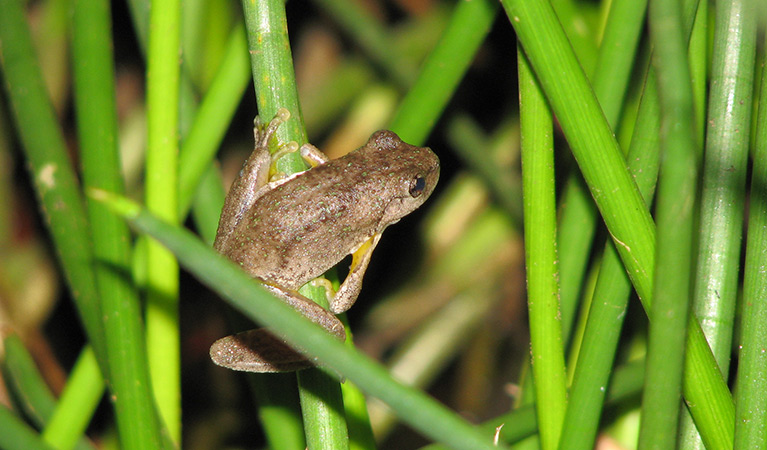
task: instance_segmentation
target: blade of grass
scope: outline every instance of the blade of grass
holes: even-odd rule
[[[637,43],[644,21],[644,11],[647,1],[617,0],[612,3],[597,57],[593,77],[594,92],[608,122],[614,130],[618,121],[626,92],[631,70],[634,65]],[[562,208],[558,238],[559,271],[563,334],[566,343],[569,340],[584,276],[597,223],[596,210],[580,175],[572,174],[566,182],[561,201]],[[579,59],[583,64],[584,55],[589,55],[589,48],[580,52]],[[573,29],[567,34],[573,43],[582,42],[586,45],[591,44],[582,40],[572,41]],[[565,428],[587,431],[588,427],[568,427],[566,420]],[[584,444],[588,440],[577,439],[571,442]]]
[[[39,435],[18,417],[11,412],[6,406],[0,404],[0,447],[7,450],[55,450],[42,440]]]
[[[699,157],[702,161],[703,144],[705,135],[706,98],[708,90],[708,83],[707,74],[710,63],[709,59],[708,30],[709,14],[708,16],[709,2],[700,2],[698,7],[689,45],[688,58],[691,71],[691,81],[693,88],[693,100],[695,108],[695,119],[697,144],[696,148],[700,153]],[[684,404],[681,408],[680,434],[678,440],[680,448],[687,450],[706,450],[692,416]]]
[[[422,145],[448,102],[488,32],[497,12],[496,3],[486,0],[471,0],[457,3],[448,25],[439,42],[427,58],[416,81],[402,101],[396,114],[389,127],[405,141],[413,145]]]
[[[393,379],[385,369],[357,351],[349,348],[331,336],[280,300],[273,297],[251,279],[238,267],[208,247],[201,241],[185,230],[168,224],[129,200],[113,196],[103,191],[93,191],[92,195],[105,199],[113,209],[123,215],[138,230],[148,233],[168,246],[188,270],[225,298],[236,308],[258,322],[270,327],[293,346],[315,357],[341,375],[352,381],[370,395],[381,399],[396,411],[398,415],[412,427],[425,435],[459,449],[498,449],[492,443],[492,436],[480,434],[470,425],[453,412],[448,410],[422,392],[402,385]]]
[[[4,337],[2,344],[4,352],[2,363],[3,379],[7,387],[13,394],[25,416],[38,428],[43,428],[47,426],[54,420],[57,413],[56,399],[43,379],[31,356],[27,351],[18,336],[12,334]],[[85,450],[95,448],[84,439],[80,439],[75,446],[78,450]],[[82,407],[82,411],[78,411],[77,416],[88,415],[88,407]],[[70,379],[79,379],[83,377],[74,375]],[[76,437],[82,437],[82,429]],[[76,366],[80,365],[78,360]]]
[[[78,447],[83,447],[85,442],[82,438],[104,393],[105,384],[91,347],[85,347],[73,368],[66,386],[59,399],[59,403],[52,415],[42,434],[43,440],[60,450],[75,448],[80,440]],[[131,442],[127,438],[125,442]]]
[[[714,41],[708,106],[698,240],[698,249],[693,308],[724,378],[728,379],[734,321],[740,273],[740,256],[745,197],[745,188],[750,134],[741,130],[749,130],[751,121],[754,61],[756,45],[756,11],[750,0],[716,3]],[[703,448],[698,437],[690,431],[684,442],[686,448]]]
[[[98,296],[93,271],[87,221],[75,174],[68,156],[65,143],[46,93],[34,55],[27,22],[20,2],[13,0],[0,0],[0,46],[2,53],[0,60],[16,126],[21,138],[31,177],[68,283],[90,343],[93,345],[102,373],[108,373],[106,350]]]
[[[566,376],[559,310],[556,256],[556,210],[554,174],[553,125],[551,113],[526,59],[519,47],[517,54],[519,73],[521,153],[523,185],[525,250],[530,331],[531,356],[535,390],[537,415],[541,445],[544,450],[557,449],[566,408]]]
[[[728,374],[736,299],[738,291],[741,239],[744,208],[746,173],[748,157],[751,119],[754,63],[756,44],[756,12],[748,0],[716,2],[716,25],[709,96],[705,154],[702,183],[698,257],[695,289],[694,310],[725,379]]]
[[[663,0],[651,0],[649,11],[651,39],[654,45],[653,65],[658,76],[658,89],[661,108],[661,161],[657,208],[658,233],[657,238],[657,268],[655,275],[648,348],[647,367],[642,404],[642,420],[639,439],[639,449],[658,449],[673,448],[676,444],[684,362],[686,330],[690,297],[691,271],[697,166],[692,88],[686,54],[687,47],[682,28],[682,14],[680,4]]]
[[[747,243],[744,269],[745,275],[743,290],[742,328],[739,346],[739,360],[736,384],[738,388],[735,393],[736,407],[735,438],[734,448],[757,448],[767,443],[767,428],[763,426],[767,418],[767,363],[767,329],[764,325],[767,321],[767,274],[764,270],[764,265],[767,260],[767,69],[767,52],[762,50],[761,60],[762,70],[758,118],[756,122],[756,138],[752,172]]]
[[[542,1],[503,0],[503,4],[565,134],[624,263],[634,286],[647,311],[652,302],[652,276],[654,269],[654,227],[649,215],[642,205],[642,199],[625,167],[619,148],[601,113],[588,84],[549,5]],[[726,447],[732,439],[728,436],[728,425],[733,423],[734,408],[727,388],[696,320],[690,319],[684,388],[687,400],[697,424]]]
[[[100,294],[106,341],[109,353],[111,398],[114,403],[121,444],[126,448],[139,448],[160,447],[161,428],[157,418],[150,384],[139,297],[130,277],[131,263],[131,235],[125,223],[101,204],[88,200],[86,205],[90,220],[95,262],[96,281]],[[84,187],[102,189],[116,193],[124,192],[117,145],[117,123],[111,31],[111,16],[109,3],[103,0],[79,0],[74,4],[73,24],[73,58],[77,119]],[[55,429],[46,431],[46,437],[55,435]],[[61,412],[63,425],[68,414]]]
[[[179,93],[180,4],[178,0],[154,1],[150,10],[147,62],[147,150],[145,192],[147,208],[173,223],[178,223],[178,149]],[[160,413],[172,440],[177,443],[181,440],[180,380],[180,350],[178,318],[179,272],[178,264],[172,254],[156,242],[149,240],[146,244],[146,336],[151,380]]]

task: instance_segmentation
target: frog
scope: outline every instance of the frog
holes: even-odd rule
[[[352,307],[361,291],[363,278],[374,250],[384,230],[421,206],[431,195],[439,178],[440,165],[437,155],[429,148],[406,144],[395,132],[383,130],[376,131],[364,145],[340,158],[330,160],[319,149],[308,143],[300,147],[294,143],[283,144],[272,156],[268,147],[279,126],[289,118],[288,111],[282,108],[269,123],[263,125],[257,117],[254,126],[255,147],[226,196],[213,248],[239,266],[267,290],[339,339],[345,339],[345,327],[336,316]],[[313,362],[264,327],[239,333],[219,339],[210,347],[210,356],[215,364],[234,370],[259,373],[295,371],[314,366]],[[310,169],[289,176],[276,172],[275,162],[281,155],[297,149]],[[336,291],[326,279],[319,277],[348,256],[352,255],[350,270]],[[308,282],[324,287],[329,307],[326,309],[297,292]]]

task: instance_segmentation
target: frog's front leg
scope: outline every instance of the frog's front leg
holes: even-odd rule
[[[312,362],[267,329],[262,328],[247,331],[219,339],[210,347],[210,357],[217,365],[234,370],[260,373],[293,371],[313,366]],[[273,285],[265,284],[264,287],[314,322],[320,325],[341,340],[345,339],[345,330],[343,324],[334,315],[317,304],[295,292],[285,290]]]
[[[333,313],[338,314],[347,311],[355,302],[361,290],[363,277],[371,259],[373,251],[380,239],[382,233],[377,233],[362,244],[352,255],[352,261],[349,272],[333,298],[330,301],[330,309]]]
[[[272,159],[268,149],[268,143],[279,127],[283,123],[289,118],[290,114],[287,109],[281,108],[273,119],[266,125],[262,124],[258,116],[254,121],[254,135],[255,141],[254,150],[244,164],[238,176],[232,185],[225,199],[213,248],[221,252],[226,246],[226,242],[243,216],[263,193],[269,181],[269,175]]]

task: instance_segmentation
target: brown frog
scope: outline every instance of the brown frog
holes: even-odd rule
[[[313,167],[306,171],[269,182],[269,169],[282,151],[271,157],[267,144],[277,129],[290,115],[283,108],[268,125],[264,126],[257,121],[254,129],[255,147],[226,198],[214,245],[215,249],[237,263],[250,275],[260,280],[269,291],[342,340],[345,336],[344,327],[334,315],[348,310],[356,300],[373,251],[384,229],[416,209],[431,195],[439,176],[439,159],[429,148],[408,145],[391,131],[377,131],[365,145],[338,159],[330,160],[314,146],[307,144],[300,148],[301,154]],[[305,357],[291,349],[281,340],[264,329],[257,329],[222,338],[214,343],[210,351],[212,360],[217,364],[235,370],[254,372],[273,372],[297,370],[313,365]],[[324,279],[330,311],[299,294],[298,289],[333,267],[349,254],[353,256],[349,273],[336,292]]]

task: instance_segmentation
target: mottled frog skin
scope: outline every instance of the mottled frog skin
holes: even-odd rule
[[[300,150],[302,155],[314,168],[269,182],[268,178],[273,159],[267,145],[277,128],[289,115],[282,110],[266,127],[257,123],[254,130],[256,145],[226,198],[214,246],[218,251],[237,263],[251,276],[260,280],[268,290],[341,339],[345,336],[344,327],[334,314],[346,311],[353,305],[361,289],[362,281],[373,251],[384,229],[416,209],[431,195],[439,176],[439,159],[429,148],[408,145],[391,131],[379,131],[373,134],[365,145],[338,159],[328,160],[322,152],[307,143]],[[255,372],[291,371],[311,366],[310,362],[263,328],[220,339],[210,349],[214,363],[236,370]],[[330,312],[296,292],[299,288],[333,267],[349,254],[353,255],[350,271],[336,293],[326,283]]]

